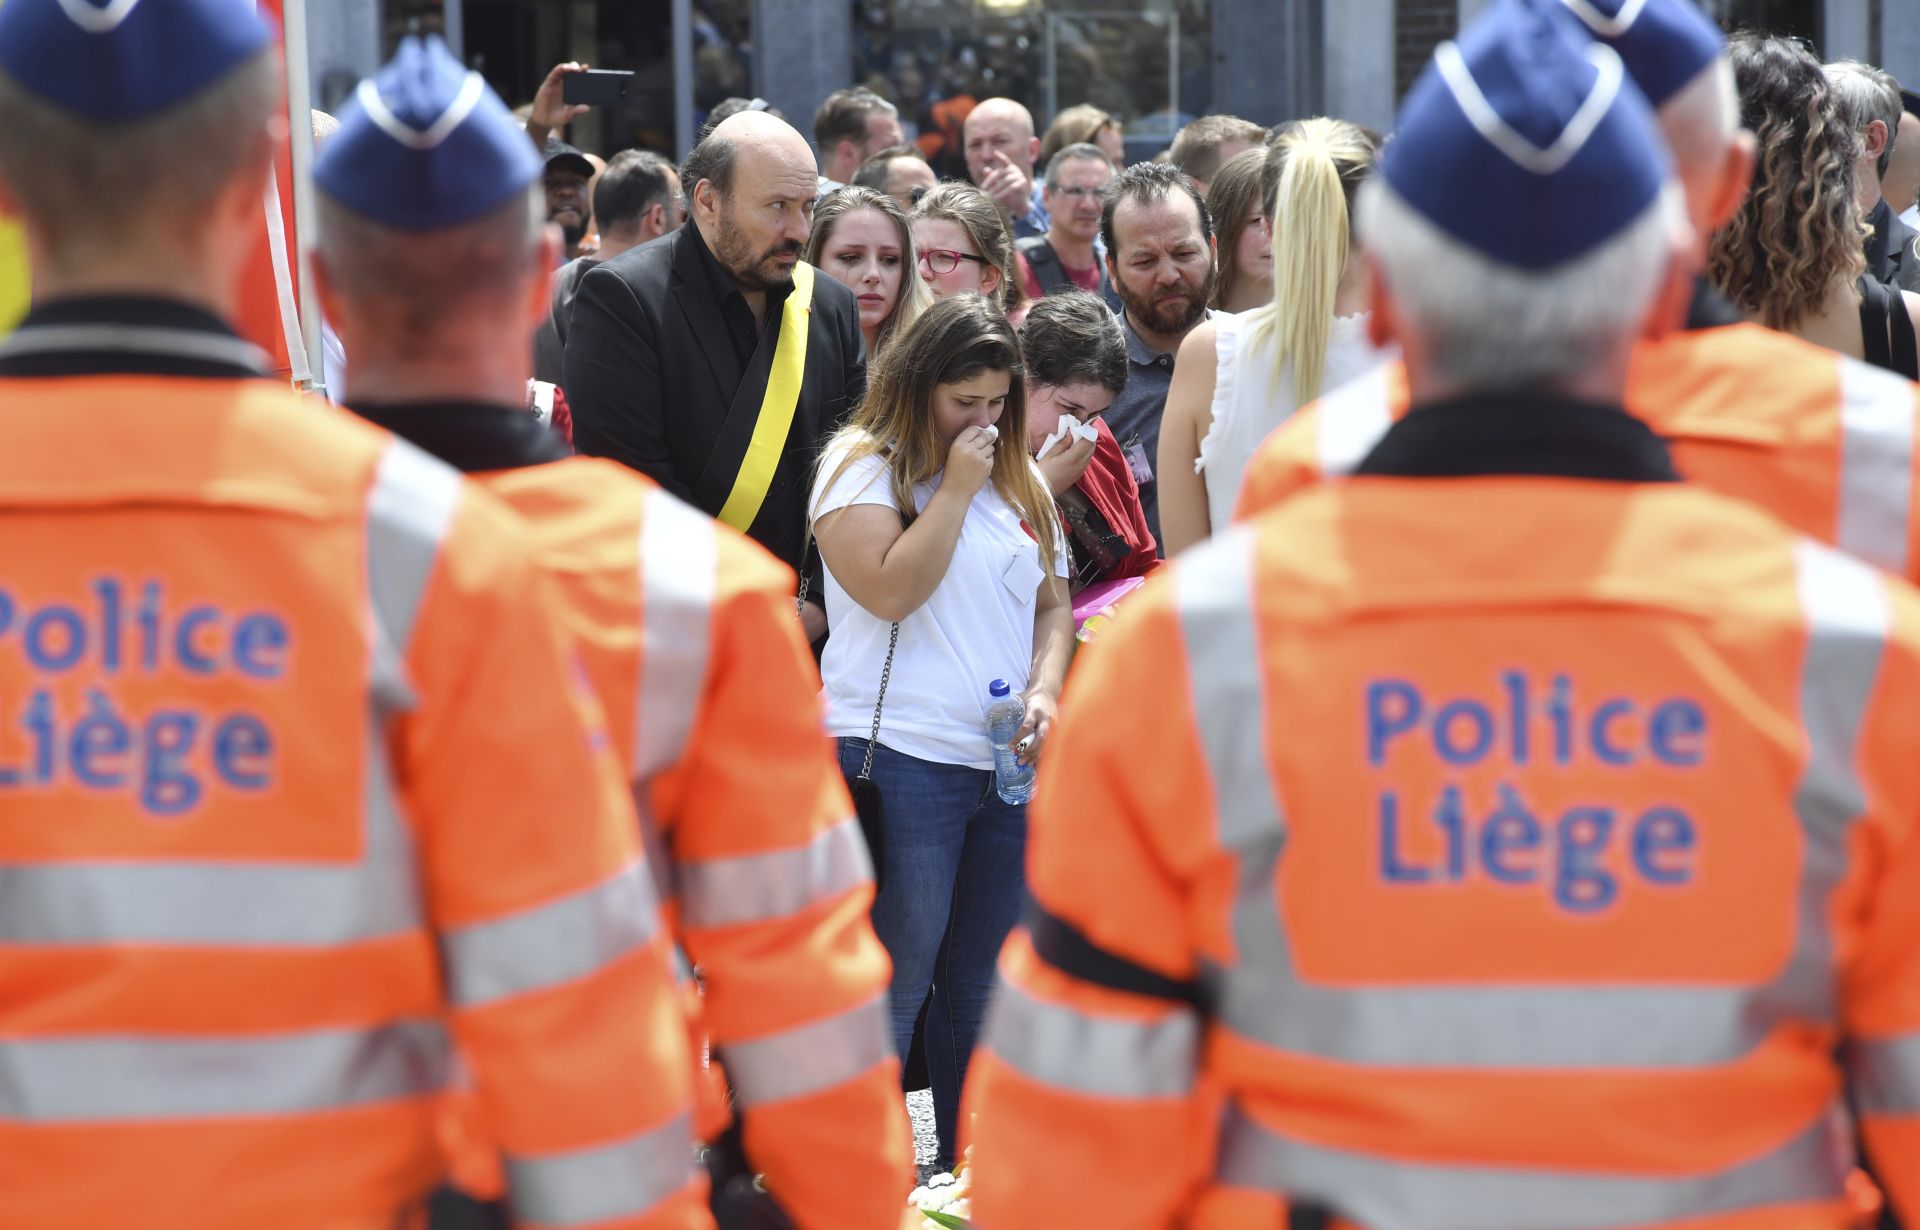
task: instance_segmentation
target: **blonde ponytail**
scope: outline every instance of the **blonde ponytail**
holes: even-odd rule
[[[1317,117],[1298,124],[1279,138],[1268,157],[1281,162],[1276,191],[1268,213],[1272,227],[1273,299],[1254,319],[1251,332],[1255,341],[1273,340],[1277,382],[1292,365],[1296,403],[1302,407],[1320,396],[1336,298],[1351,253],[1351,195],[1371,169],[1375,149],[1363,130],[1343,121]]]

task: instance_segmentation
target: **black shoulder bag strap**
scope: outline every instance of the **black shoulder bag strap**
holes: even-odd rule
[[[1913,322],[1904,293],[1898,286],[1889,286],[1888,290],[1889,321],[1891,361],[1889,367],[1910,381],[1920,380],[1920,343],[1916,342]]]
[[[1893,370],[1893,357],[1890,342],[1890,307],[1887,288],[1869,275],[1863,275],[1857,284],[1862,298],[1859,309],[1865,362],[1875,367]]]
[[[847,783],[858,821],[869,850],[876,890],[881,878],[883,866],[884,836],[880,790],[871,773],[884,705],[900,631],[900,622],[891,623],[888,649],[883,664],[873,720],[860,773]],[[800,616],[810,585],[810,576],[802,573],[796,599],[796,619]],[[803,560],[811,545],[812,536],[810,527],[802,554]]]

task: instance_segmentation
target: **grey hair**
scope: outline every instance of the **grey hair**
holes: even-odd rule
[[[1877,119],[1886,125],[1887,145],[1879,159],[1875,174],[1883,176],[1891,156],[1900,118],[1904,107],[1898,84],[1893,77],[1877,67],[1855,60],[1841,60],[1824,66],[1824,73],[1833,91],[1835,111],[1854,132],[1864,135],[1871,123]]]
[[[373,221],[324,194],[318,194],[318,233],[315,252],[341,296],[376,314],[393,334],[415,340],[436,336],[445,327],[458,325],[468,309],[493,311],[502,297],[518,293],[530,269],[541,259],[546,222],[543,186],[537,184],[478,218],[453,228],[426,232],[402,230]]]
[[[1113,169],[1113,164],[1104,151],[1097,146],[1089,143],[1076,143],[1062,147],[1046,163],[1043,174],[1043,180],[1047,187],[1056,189],[1060,186],[1059,175],[1066,163],[1073,161],[1086,161],[1102,163]]]
[[[198,225],[219,194],[243,174],[259,173],[264,182],[281,81],[277,60],[265,51],[243,62],[192,96],[158,115],[128,124],[98,124],[45,101],[0,71],[0,172],[27,214],[63,243],[99,236],[141,236]]]
[[[1626,352],[1635,342],[1667,274],[1675,237],[1687,228],[1684,198],[1672,185],[1622,232],[1587,254],[1539,273],[1508,267],[1473,250],[1440,230],[1376,176],[1362,188],[1358,205],[1360,231],[1410,333],[1418,335],[1438,381],[1463,389],[1487,391],[1534,386],[1554,387]]]

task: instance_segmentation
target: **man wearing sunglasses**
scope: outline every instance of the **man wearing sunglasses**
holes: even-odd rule
[[[1045,199],[1051,222],[1047,233],[1015,242],[1020,272],[1028,299],[1075,288],[1097,293],[1117,312],[1122,304],[1096,251],[1105,191],[1115,172],[1112,163],[1097,146],[1083,143],[1065,146],[1048,163],[1045,176]]]

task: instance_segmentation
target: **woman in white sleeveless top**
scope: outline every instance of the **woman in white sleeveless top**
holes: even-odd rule
[[[1229,525],[1244,469],[1265,437],[1301,407],[1394,356],[1369,342],[1364,269],[1354,255],[1350,208],[1360,185],[1371,173],[1377,148],[1367,131],[1344,121],[1317,117],[1289,127],[1268,148],[1266,173],[1273,243],[1273,298],[1270,304],[1236,315],[1219,314],[1193,330],[1183,342],[1166,403],[1157,467],[1164,552],[1170,557]]]

